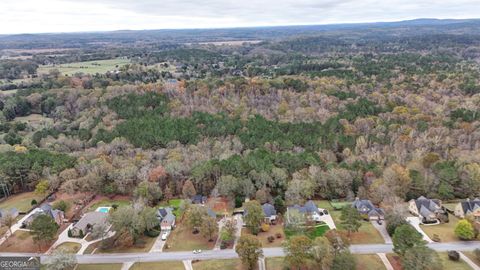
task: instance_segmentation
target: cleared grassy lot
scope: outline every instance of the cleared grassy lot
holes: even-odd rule
[[[183,215],[183,211],[181,208],[181,206],[184,200],[182,199],[172,199],[167,202],[168,201],[163,201],[157,205],[160,207],[173,207],[174,209],[173,213],[176,217],[178,220]]]
[[[113,247],[114,248],[104,249],[106,250],[98,248],[95,254],[104,253],[138,253],[149,252],[154,243],[156,239],[156,238],[149,237],[142,235],[135,245],[131,247],[127,248]]]
[[[167,261],[163,262],[158,262],[140,263],[136,263],[128,270],[153,270],[157,269],[174,270],[183,270],[185,269],[183,263],[179,261]]]
[[[48,74],[52,70],[57,69],[62,75],[66,75],[71,76],[77,73],[92,74],[100,73],[101,74],[107,73],[109,71],[115,70],[122,66],[130,63],[130,60],[122,58],[116,58],[118,59],[98,60],[94,61],[78,62],[64,64],[58,65],[44,65],[39,67],[37,71],[38,75],[44,74]]]
[[[385,270],[386,268],[378,255],[374,254],[355,254],[354,256],[356,259],[356,270]]]
[[[283,228],[283,224],[278,224],[276,225],[271,225],[269,231],[267,232],[261,232],[255,237],[262,243],[262,247],[278,247],[282,246],[282,243],[285,239],[285,234]],[[249,234],[251,235],[249,229],[243,227],[242,231],[242,235]],[[269,235],[274,237],[274,240],[271,244],[268,240]],[[281,238],[277,238],[276,236],[277,232],[281,234]]]
[[[40,195],[38,195],[33,192],[27,192],[23,193],[11,196],[5,200],[0,203],[0,208],[5,209],[15,208],[20,212],[25,212],[32,208],[32,207],[31,203],[34,198],[37,202],[40,202],[44,197]]]
[[[194,270],[245,270],[242,265],[240,260],[238,259],[229,259],[227,260],[213,260],[194,262],[192,265]]]
[[[215,241],[210,242],[199,233],[195,234],[192,234],[192,230],[183,223],[179,223],[175,229],[171,232],[168,238],[164,248],[164,252],[173,251],[191,251],[195,249],[207,250],[214,249]],[[215,235],[213,239],[217,239]]]

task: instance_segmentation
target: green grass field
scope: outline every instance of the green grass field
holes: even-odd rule
[[[356,259],[356,270],[385,270],[386,268],[378,255],[374,254],[355,254],[354,256]]]
[[[52,70],[57,69],[62,75],[66,75],[71,76],[77,73],[92,74],[100,73],[101,74],[107,73],[109,71],[115,70],[122,66],[130,63],[130,60],[121,58],[116,58],[118,59],[101,60],[81,62],[77,62],[58,65],[54,66],[52,65],[48,65],[40,66],[37,71],[38,75],[44,74],[48,74]]]
[[[439,252],[440,259],[442,260],[442,263],[444,267],[444,269],[466,270],[471,270],[472,268],[464,261],[460,259],[459,261],[453,261],[448,258],[448,254],[445,252]]]
[[[265,259],[266,269],[269,270],[283,270],[285,265],[283,257],[275,257],[271,258],[267,258]]]
[[[38,195],[33,192],[27,192],[19,194],[18,194],[11,196],[5,200],[0,203],[0,208],[3,209],[8,209],[15,208],[20,212],[25,212],[32,208],[32,207],[31,203],[34,198],[37,202],[40,202],[44,197],[40,195]]]
[[[129,205],[132,203],[130,200],[117,200],[103,199],[99,201],[94,203],[90,206],[88,211],[94,211],[99,207],[113,207],[111,206],[116,205],[119,207]]]
[[[66,242],[64,243],[63,243],[57,247],[56,246],[56,250],[63,250],[64,252],[71,253],[76,253],[80,250],[81,246],[79,243],[70,242]]]
[[[183,212],[180,206],[184,200],[182,199],[171,199],[168,203],[165,201],[163,201],[157,205],[160,207],[165,207],[169,206],[174,208],[173,214],[178,218],[179,218],[182,216]]]
[[[129,269],[132,270],[151,270],[158,269],[179,270],[183,270],[185,269],[183,263],[180,261],[165,261],[163,262],[158,262],[140,263],[136,263]]]

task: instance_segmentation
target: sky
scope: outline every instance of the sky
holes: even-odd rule
[[[70,32],[125,30],[160,29],[243,27],[262,26],[319,24],[399,21],[420,18],[458,19],[469,18],[480,18],[480,0],[289,0],[267,0],[263,1],[243,0],[0,0],[0,34]]]

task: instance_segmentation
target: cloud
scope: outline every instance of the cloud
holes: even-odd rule
[[[480,18],[480,10],[478,6],[478,0],[459,0],[455,1],[435,0],[293,0],[267,0],[263,1],[245,0],[160,0],[38,0],[0,0],[0,33],[64,32],[81,31],[93,31],[127,29],[191,28],[220,28],[224,27],[314,24],[386,21],[420,18]]]

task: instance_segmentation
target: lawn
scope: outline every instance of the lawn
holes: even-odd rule
[[[444,265],[444,269],[466,270],[470,270],[472,269],[466,262],[462,260],[456,261],[449,260],[448,255],[446,252],[440,252],[438,253],[442,261],[443,267]]]
[[[21,252],[30,253],[39,252],[39,248],[38,244],[34,243],[33,239],[30,232],[26,231],[18,230],[3,243],[0,247],[0,252]],[[42,243],[40,251],[44,252],[51,246]],[[55,241],[51,241],[53,242],[49,244],[51,244]]]
[[[93,61],[79,62],[69,63],[58,65],[43,65],[38,68],[37,72],[40,76],[40,74],[48,74],[52,70],[57,69],[62,75],[66,75],[71,76],[77,73],[92,74],[101,73],[99,74],[104,74],[109,71],[116,70],[120,67],[130,63],[130,60],[121,58],[116,59],[100,60]]]
[[[176,228],[170,234],[165,245],[164,251],[191,251],[195,249],[208,250],[213,249],[214,245],[215,245],[215,241],[210,242],[199,233],[193,235],[191,229],[187,227],[184,223],[178,223]],[[215,237],[212,239],[216,239],[216,235]]]
[[[479,266],[480,266],[480,260],[477,259],[473,251],[463,251],[462,253],[466,256],[476,264]]]
[[[359,244],[380,243],[385,243],[382,237],[380,234],[370,222],[366,221],[361,221],[361,226],[358,232],[353,232],[350,236],[351,244]],[[319,208],[323,208],[328,210],[338,230],[342,230],[343,229],[340,218],[341,214],[341,210],[335,210],[329,201],[322,200],[320,201],[315,201],[315,202]]]
[[[5,200],[0,203],[0,208],[3,209],[8,209],[15,208],[20,212],[25,212],[29,211],[32,207],[31,202],[34,198],[37,202],[40,202],[44,197],[45,196],[35,194],[34,192],[26,192],[24,193],[23,193],[11,196]]]
[[[183,270],[185,269],[183,263],[179,261],[166,261],[162,262],[156,262],[140,263],[136,263],[128,270],[152,270],[158,269],[179,270]]]
[[[62,250],[67,253],[76,253],[80,250],[81,246],[79,243],[70,242],[66,242],[56,247],[56,250]]]
[[[356,270],[385,270],[386,268],[378,255],[374,254],[355,254],[354,256],[356,259]]]
[[[452,215],[449,215],[449,222],[447,223],[435,225],[421,225],[422,230],[431,238],[433,239],[433,234],[437,234],[442,242],[448,242],[459,241],[458,237],[454,234],[455,227],[457,224],[459,220],[458,218]]]
[[[122,266],[122,264],[79,264],[78,266],[77,264],[76,270],[121,270]]]
[[[169,202],[163,201],[159,204],[157,205],[160,207],[165,207],[169,206],[174,208],[173,214],[178,218],[182,217],[183,211],[181,208],[182,202],[185,200],[181,199],[171,199]]]
[[[105,199],[107,198],[95,202],[89,206],[88,211],[94,211],[99,207],[113,207],[111,206],[116,205],[119,207],[129,205],[132,203],[130,200],[124,199],[117,199],[119,200],[111,199]]]
[[[315,239],[316,237],[323,236],[329,229],[328,225],[324,224],[322,225],[316,225],[314,229],[315,230],[309,230],[304,232],[305,235],[312,239]],[[298,234],[299,233],[286,229],[285,230],[286,239],[294,235]]]
[[[330,205],[332,206],[334,210],[340,210],[344,208],[345,206],[352,205],[352,203],[350,202],[344,201],[340,201],[332,200],[331,202],[330,200]]]
[[[194,262],[192,265],[194,270],[227,270],[225,269],[232,270],[244,270],[240,260],[238,259],[228,259],[226,260],[211,260]]]
[[[131,247],[127,248],[114,247],[107,249],[97,249],[96,253],[94,254],[105,253],[140,253],[149,252],[154,243],[156,239],[157,238],[154,238],[142,235],[135,245]]]
[[[261,232],[255,237],[262,243],[262,247],[281,247],[282,243],[285,239],[285,234],[283,228],[283,224],[278,224],[274,225],[271,225],[269,231],[267,232]],[[250,229],[244,228],[242,230],[242,235],[247,234],[251,234],[249,230]],[[268,236],[272,236],[275,238],[273,242],[271,244],[268,240]],[[281,238],[277,238],[275,234],[279,233],[283,236]]]
[[[265,259],[266,269],[269,270],[283,270],[285,265],[284,262],[284,258],[280,257],[276,257],[272,258],[267,258]]]

